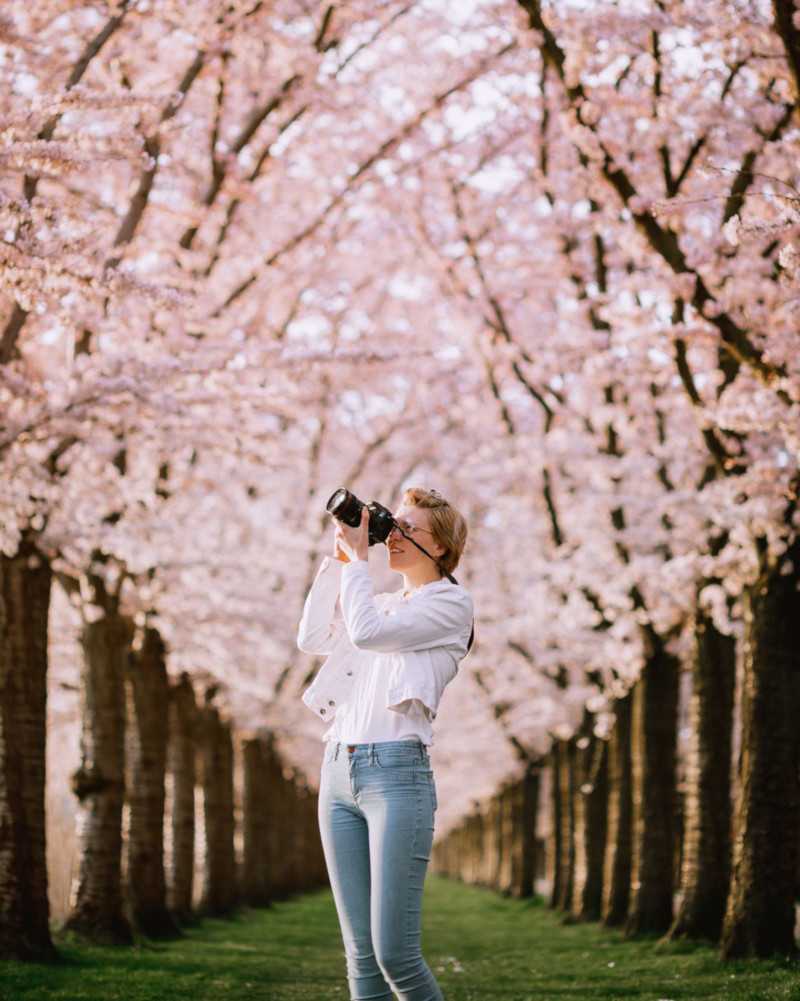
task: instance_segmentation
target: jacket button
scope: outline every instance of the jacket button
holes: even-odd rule
[[[353,671],[348,671],[346,672],[347,676],[351,676],[353,675]]]
[[[326,713],[326,709],[324,708],[322,708],[319,710],[321,715],[323,715]]]
[[[330,707],[331,706],[335,705],[335,701],[330,699],[328,703]]]

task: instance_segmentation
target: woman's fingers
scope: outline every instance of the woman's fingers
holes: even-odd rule
[[[335,537],[336,543],[350,558],[364,558],[368,545],[368,534],[369,512],[365,505],[362,509],[360,523],[355,528],[337,520],[335,526]]]

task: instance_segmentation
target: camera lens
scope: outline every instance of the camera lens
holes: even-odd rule
[[[364,503],[345,488],[339,488],[330,496],[325,509],[340,521],[354,528],[360,525]],[[385,542],[395,524],[394,518],[391,512],[375,500],[366,505],[369,512],[368,533],[368,545]]]
[[[338,488],[331,496],[326,505],[326,510],[339,520],[352,527],[358,527],[361,518],[362,502],[345,488]]]
[[[347,500],[348,491],[344,488],[338,488],[327,502],[326,508],[330,513],[334,514],[341,504]]]

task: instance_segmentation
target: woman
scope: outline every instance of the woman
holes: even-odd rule
[[[333,558],[326,556],[308,595],[298,633],[298,646],[305,652],[331,654],[303,699],[322,718],[333,721],[322,737],[326,743],[319,790],[319,823],[323,847],[343,939],[352,1001],[391,1001],[394,993],[402,1001],[442,1001],[442,994],[420,951],[422,890],[433,837],[436,792],[428,751],[433,742],[432,726],[441,697],[468,648],[473,617],[471,597],[464,588],[445,577],[458,565],[467,537],[466,522],[459,512],[434,490],[407,489],[395,518],[405,536],[395,528],[386,540],[390,568],[404,575],[403,590],[375,596],[368,570],[368,513],[365,506],[358,529],[336,522]]]

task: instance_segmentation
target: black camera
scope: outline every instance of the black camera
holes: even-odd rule
[[[365,504],[345,488],[339,488],[330,496],[325,508],[333,517],[354,528],[360,525],[363,508],[366,506],[369,512],[368,533],[368,544],[385,543],[392,530],[397,527],[402,535],[440,567],[441,574],[454,584],[458,584],[456,578],[439,564],[436,558],[409,536],[397,523],[391,511],[376,501]],[[467,650],[471,650],[474,640],[474,621],[468,642]]]
[[[352,527],[360,526],[362,510],[366,506],[369,512],[368,543],[371,546],[377,543],[384,543],[392,530],[396,525],[394,517],[387,508],[375,501],[365,504],[345,488],[339,488],[331,496],[326,505],[326,510],[340,521]]]

